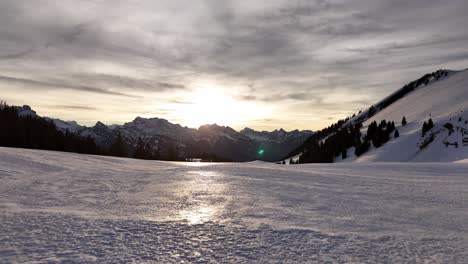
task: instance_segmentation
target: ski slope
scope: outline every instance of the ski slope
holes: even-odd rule
[[[451,72],[449,76],[438,81],[430,82],[427,86],[423,85],[394,103],[380,111],[363,123],[364,127],[363,134],[370,123],[375,121],[379,124],[381,120],[394,121],[400,134],[399,138],[393,139],[378,149],[373,148],[358,158],[353,155],[349,158],[344,160],[339,159],[338,162],[451,162],[468,159],[468,146],[464,146],[463,139],[468,140],[468,70],[456,72]],[[424,138],[421,134],[423,123],[430,118],[434,121],[435,126]],[[435,140],[425,148],[420,150],[421,143],[429,138],[432,133]],[[447,123],[451,123],[455,127],[452,134],[443,126]],[[405,127],[401,126],[401,120],[404,115],[409,123]],[[350,149],[348,153],[354,153],[354,149]]]
[[[187,262],[202,263],[326,262],[353,263],[465,263],[468,258],[468,163],[375,163],[304,165],[286,166],[260,162],[244,163],[182,163],[146,161],[33,150],[0,148],[0,262],[49,262],[101,263],[132,262],[177,263]]]
[[[454,113],[468,109],[468,70],[452,72],[449,77],[433,82],[426,86],[423,85],[417,89],[376,114],[365,122],[364,125],[367,125],[374,121],[387,120],[401,121],[402,116],[406,116],[408,121],[416,120],[421,123],[431,117],[435,121],[448,119]]]

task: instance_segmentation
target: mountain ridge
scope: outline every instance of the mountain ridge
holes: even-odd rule
[[[278,129],[270,132],[266,131],[258,131],[248,128],[238,131],[228,126],[222,126],[215,124],[209,124],[203,125],[198,128],[192,128],[172,123],[165,119],[156,117],[146,118],[138,116],[131,121],[120,125],[107,125],[99,121],[93,126],[81,126],[75,121],[65,121],[56,118],[44,117],[54,123],[58,129],[64,132],[70,132],[85,137],[91,137],[95,140],[97,145],[105,149],[109,148],[120,134],[129,148],[130,153],[133,153],[140,138],[153,152],[158,152],[161,159],[170,159],[169,152],[175,152],[179,159],[193,158],[205,156],[212,157],[222,161],[249,161],[253,160],[276,161],[305,140],[313,132],[309,130],[299,131],[298,129],[288,132],[282,129]],[[26,105],[18,108],[20,115],[39,115]],[[263,135],[260,139],[255,135]],[[259,154],[261,148],[263,153]],[[246,133],[247,129],[251,133]]]
[[[292,152],[284,159],[286,163],[290,161],[309,162],[403,162],[407,161],[424,162],[453,161],[462,160],[468,158],[468,70],[457,71],[447,70],[440,70],[427,74],[416,80],[405,85],[370,107],[366,110],[338,122],[325,129],[318,131]],[[329,157],[321,160],[320,155]],[[434,125],[427,126],[428,122]],[[425,124],[426,130],[422,129]]]

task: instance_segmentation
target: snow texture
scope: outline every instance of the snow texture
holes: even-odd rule
[[[468,258],[468,163],[368,163],[305,165],[285,166],[261,162],[241,163],[184,163],[134,160],[46,151],[0,148],[0,259],[2,263],[23,262],[52,263],[56,262],[101,263],[151,262],[160,263],[262,263],[266,262],[289,263],[465,263]]]
[[[354,148],[348,150],[349,157],[343,160],[339,157],[336,162],[453,162],[468,159],[468,70],[456,72],[450,72],[449,76],[420,87],[379,112],[364,122],[362,131],[364,135],[369,124],[375,120],[379,124],[381,120],[394,121],[401,136],[393,140],[393,132],[389,142],[377,149],[373,147],[359,158],[354,155]],[[426,135],[422,136],[422,126],[430,117],[433,121],[435,126]],[[403,115],[409,123],[405,126],[400,125]],[[423,142],[428,141],[432,137],[432,142],[422,149]],[[453,131],[449,131],[445,126],[449,122],[453,127]]]

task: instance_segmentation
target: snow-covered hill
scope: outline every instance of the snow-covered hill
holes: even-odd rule
[[[305,160],[320,160],[316,156],[332,154],[335,162],[400,162],[404,161],[425,162],[451,162],[468,158],[468,70],[458,71],[440,70],[424,76],[408,84],[357,115],[336,124],[327,130],[320,131],[316,134],[321,136],[307,141],[288,156],[298,159],[303,153],[307,153]],[[388,131],[389,141],[383,140],[383,145],[377,144],[366,135],[370,124],[374,122],[379,124],[385,120],[385,123],[393,122],[400,137],[395,138],[393,131],[384,125],[383,132]],[[345,151],[341,146],[346,144],[345,149],[352,145],[356,146],[365,141],[370,142],[370,148],[357,158],[354,146]],[[430,130],[423,134],[422,129],[424,123],[429,122],[430,118],[435,125]],[[356,140],[355,126],[362,123],[360,141]],[[406,127],[401,124],[403,116],[407,121]],[[355,138],[350,140],[346,133],[350,134]],[[317,145],[328,142],[324,148]],[[289,158],[284,161],[288,162]]]
[[[422,86],[397,101],[376,114],[363,123],[365,129],[371,122],[385,120],[395,122],[400,133],[400,137],[396,139],[391,139],[388,143],[377,149],[372,149],[355,160],[356,162],[383,161],[387,162],[396,161],[434,162],[443,161],[456,161],[468,158],[468,146],[464,146],[463,140],[468,138],[468,70],[457,72],[451,72],[448,77]],[[422,124],[430,118],[434,121],[434,127],[422,138]],[[405,127],[401,126],[401,120],[404,115],[409,123]],[[426,147],[421,148],[423,143],[431,141]],[[450,126],[445,124],[450,124],[454,127],[449,130]]]
[[[267,263],[275,262],[306,263],[465,263],[468,258],[468,176],[468,164],[398,163],[322,164],[284,166],[262,162],[238,163],[192,163],[149,161],[26,149],[0,148],[0,263]]]

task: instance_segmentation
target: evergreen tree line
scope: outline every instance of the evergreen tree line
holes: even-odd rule
[[[360,133],[361,123],[356,125],[349,126],[338,130],[334,133],[328,136],[325,140],[317,141],[304,151],[299,160],[300,163],[330,163],[334,161],[337,157],[341,156],[347,158],[347,149],[355,145],[357,138],[360,137]]]
[[[3,100],[0,104],[0,146],[50,150],[81,153],[86,154],[101,154],[105,153],[96,144],[93,138],[89,137],[82,137],[67,131],[63,132],[57,129],[53,121],[34,116],[19,116],[17,107],[9,106]]]
[[[316,145],[319,140],[335,133],[351,118],[347,117],[346,119],[342,119],[331,125],[321,130],[315,132],[299,147],[294,150],[286,156],[283,160],[289,157],[297,155],[303,152],[304,147],[306,148],[313,147]]]
[[[8,147],[36,149],[60,151],[87,154],[114,156],[121,157],[131,157],[141,159],[159,159],[159,153],[151,149],[148,143],[139,138],[134,154],[130,154],[130,149],[119,132],[116,138],[108,149],[100,148],[92,137],[85,137],[66,131],[62,131],[57,128],[53,121],[41,117],[28,115],[22,116],[19,115],[17,107],[9,106],[6,102],[0,101],[0,146]]]
[[[393,132],[393,138],[399,138],[399,131],[397,130],[393,121],[382,120],[379,124],[375,121],[370,124],[367,129],[366,135],[362,136],[361,133],[362,124],[358,124],[340,128],[334,133],[322,140],[317,140],[309,144],[307,149],[304,150],[302,155],[300,156],[299,163],[330,163],[340,156],[343,160],[348,157],[348,149],[355,146],[355,155],[359,156],[365,153],[372,145],[377,148],[380,147],[390,140],[390,136]],[[401,123],[406,125],[406,119],[404,116]]]

